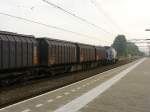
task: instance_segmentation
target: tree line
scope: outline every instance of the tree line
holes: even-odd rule
[[[118,57],[124,57],[135,56],[139,56],[144,55],[143,52],[140,51],[138,47],[138,45],[137,47],[134,43],[130,42],[127,41],[125,35],[118,35],[115,39],[112,45],[112,47],[116,49]]]

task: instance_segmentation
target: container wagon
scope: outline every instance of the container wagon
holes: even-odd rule
[[[54,39],[46,38],[38,38],[37,40],[39,44],[39,49],[40,53],[39,51],[40,61],[40,67],[42,72],[47,72],[50,76],[51,74],[53,75],[59,73],[63,73],[67,72],[71,70],[72,65],[76,64],[77,60],[77,49],[75,44],[67,41],[58,40]]]
[[[29,74],[29,67],[31,71],[31,69],[37,67],[39,63],[38,58],[38,54],[37,52],[38,48],[36,40],[35,40],[34,36],[26,35],[25,35],[14,33],[2,31],[0,31],[0,81],[4,80],[5,79],[10,79],[10,77],[12,82],[14,77],[16,81],[17,78],[15,77],[19,77],[23,75],[21,74]],[[25,77],[24,75],[23,77]]]
[[[106,56],[106,51],[105,47],[99,46],[97,46],[95,47],[96,51],[96,62],[98,65],[96,66],[103,65],[105,64]]]
[[[76,42],[77,50],[77,61],[78,67],[77,65],[78,69],[76,70],[86,70],[90,68],[92,68],[96,66],[95,63],[96,59],[95,54],[96,53],[95,50],[95,46],[85,44],[77,43]]]

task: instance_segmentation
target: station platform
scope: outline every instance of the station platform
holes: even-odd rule
[[[149,88],[150,82],[150,59],[148,58],[144,58],[135,61],[131,63],[124,65],[108,71],[101,73],[89,78],[75,83],[56,90],[35,97],[15,104],[9,106],[1,109],[0,108],[0,112],[150,112],[150,86]]]

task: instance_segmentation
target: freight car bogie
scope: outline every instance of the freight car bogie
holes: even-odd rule
[[[60,75],[61,74],[74,72],[85,71],[89,70],[98,66],[98,63],[94,61],[95,62],[89,62],[78,64],[79,63],[70,64],[62,65],[48,66],[50,67],[46,66],[40,67],[39,73],[40,72],[39,74],[43,73],[44,74],[46,75],[44,76],[49,76]]]
[[[6,72],[7,71],[2,71],[0,74],[0,86],[5,86],[10,85],[14,83],[24,82],[28,80],[34,79],[40,77],[39,73],[39,69],[36,67],[32,68],[26,68],[14,70],[13,68],[13,70],[9,70],[9,73],[8,71]]]
[[[94,61],[93,62],[89,62],[78,64],[72,65],[71,67],[71,71],[70,72],[84,71],[85,71],[89,70],[98,66],[98,63]]]
[[[39,74],[44,74],[45,78],[47,75],[49,77],[50,76],[54,76],[60,74],[71,72],[71,67],[74,65],[57,65],[53,66],[45,66],[39,67]]]

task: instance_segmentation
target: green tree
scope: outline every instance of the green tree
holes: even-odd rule
[[[112,45],[112,47],[114,47],[116,49],[118,57],[126,57],[127,55],[127,44],[126,37],[123,35],[118,35],[115,39]]]
[[[128,55],[131,54],[129,55],[134,56],[139,55],[139,53],[140,53],[138,48],[135,44],[131,42],[127,42],[127,49]]]
[[[127,51],[128,55],[135,56],[140,56],[144,54],[139,50],[138,45],[137,47],[134,43],[130,42],[127,42]]]

